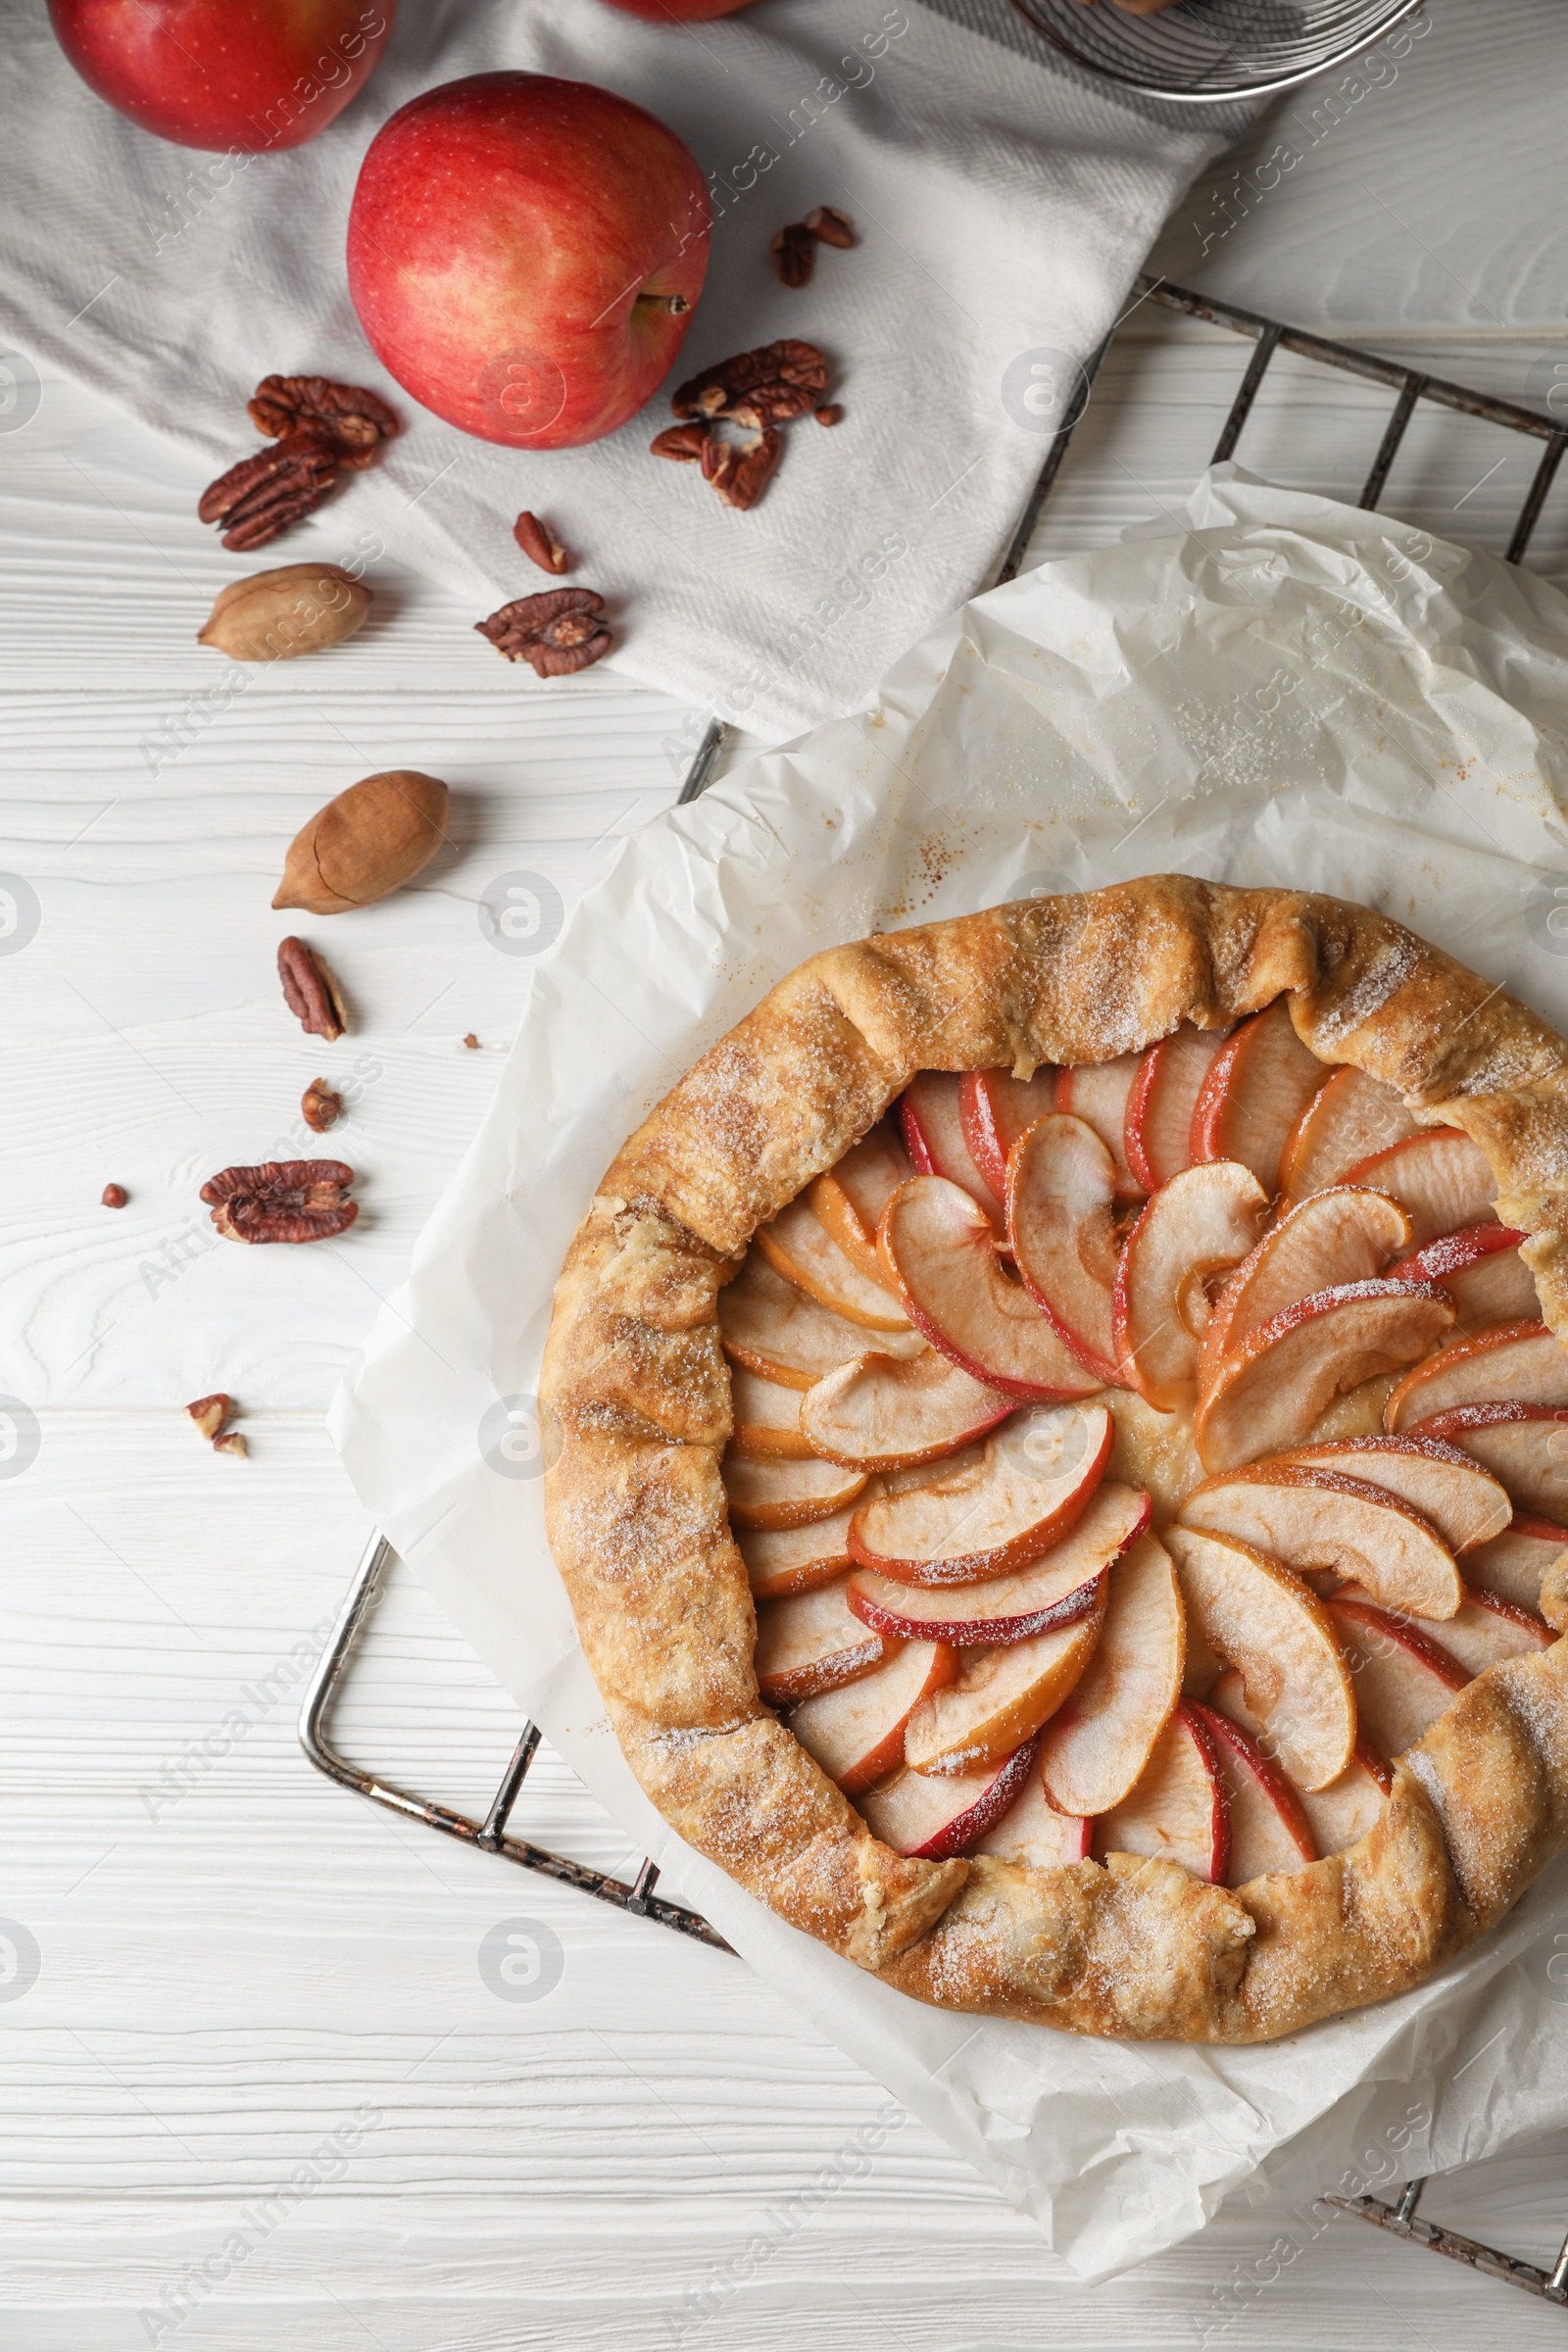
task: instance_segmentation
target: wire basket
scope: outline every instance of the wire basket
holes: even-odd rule
[[[1193,104],[1269,94],[1293,86],[1352,57],[1415,12],[1423,0],[1184,0],[1151,17],[1134,16],[1111,0],[1013,0],[1013,5],[1036,31],[1073,61],[1145,95]]]

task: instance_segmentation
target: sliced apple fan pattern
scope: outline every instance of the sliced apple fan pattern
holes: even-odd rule
[[[1549,1644],[1542,1592],[1568,1544],[1568,1357],[1547,1329],[1483,1152],[1457,1129],[1416,1129],[1396,1093],[1350,1067],[1331,1072],[1298,1041],[1283,1000],[1225,1034],[1186,1027],[1143,1054],[1093,1067],[917,1076],[889,1117],[760,1233],[717,1311],[734,1380],[734,1435],[723,1465],[731,1520],[757,1600],[759,1688],[882,1839],[908,1856],[985,1853],[1046,1867],[1114,1850],[1175,1859],[1200,1879],[1238,1886],[1346,1849],[1377,1820],[1396,1760],[1488,1664]]]

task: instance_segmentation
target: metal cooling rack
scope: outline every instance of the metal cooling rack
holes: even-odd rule
[[[389,1779],[349,1762],[331,1745],[326,1724],[394,1547],[376,1533],[361,1558],[336,1626],[304,1696],[298,1734],[309,1761],[336,1783],[412,1820],[723,1951],[733,1948],[691,1907],[655,1894],[658,1867],[646,1858],[632,1881],[621,1880],[508,1833],[508,1825],[543,1735],[527,1722],[487,1813],[481,1821],[405,1789]],[[1541,459],[1517,518],[1505,560],[1521,563],[1568,444],[1568,428],[1549,416],[1378,358],[1374,355],[1149,276],[1140,279],[1144,297],[1251,339],[1253,349],[1209,462],[1231,459],[1270,363],[1280,349],[1387,386],[1396,396],[1390,419],[1357,504],[1376,509],[1405,430],[1422,400],[1512,430],[1543,443]],[[1418,2218],[1417,2206],[1426,2181],[1414,2179],[1392,2205],[1368,2195],[1325,2201],[1401,2237],[1568,2309],[1568,2237],[1549,2272]],[[1086,364],[1004,557],[997,584],[1015,577],[1116,330]],[[680,788],[677,806],[696,801],[711,780],[730,730],[716,718],[708,726]]]
[[[1012,0],[1019,16],[1060,54],[1135,93],[1175,103],[1203,103],[1272,95],[1343,64],[1378,41],[1422,5],[1422,0],[1185,0],[1146,18],[1104,1],[1090,7],[1081,0]]]

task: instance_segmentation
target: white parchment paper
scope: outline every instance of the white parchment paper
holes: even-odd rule
[[[1298,2197],[1450,2167],[1568,2121],[1568,1877],[1560,1865],[1482,1946],[1424,1989],[1263,2048],[1224,2050],[1104,2042],[920,2008],[781,1924],[672,1835],[638,1789],[611,1735],[545,1542],[533,1396],[555,1277],[569,1237],[615,1147],[693,1057],[799,960],[828,944],[1045,890],[1091,887],[1161,869],[1321,890],[1382,906],[1568,1027],[1568,600],[1529,574],[1373,514],[1261,484],[1227,466],[1201,483],[1188,513],[1097,553],[1054,563],[971,604],[897,664],[874,706],[759,760],[635,836],[533,969],[519,1035],[490,1113],[335,1403],[332,1428],[360,1495],[491,1667],[619,1822],[757,1969],[1037,2222],[1080,2277],[1104,2278],[1198,2230],[1227,2194]]]

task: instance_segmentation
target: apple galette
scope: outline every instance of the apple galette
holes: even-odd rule
[[[1097,2034],[1253,2041],[1411,1986],[1496,1923],[1568,1837],[1568,1048],[1518,1002],[1365,906],[1163,876],[875,938],[810,959],[693,1067],[616,1157],[571,1249],[559,1288],[543,1381],[550,1539],[619,1740],[644,1788],[684,1837],[787,1920],[918,1999]]]

